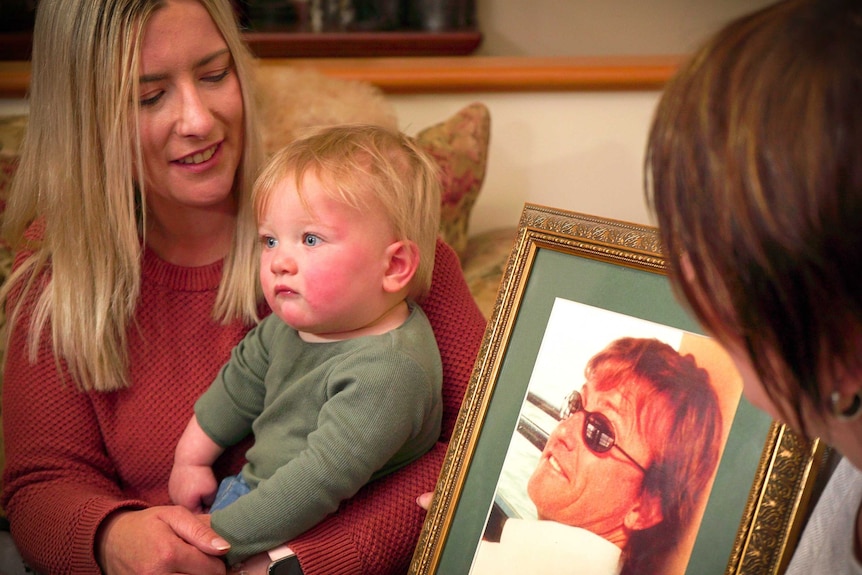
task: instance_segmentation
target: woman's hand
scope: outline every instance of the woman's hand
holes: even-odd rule
[[[178,506],[164,506],[135,511],[120,511],[107,518],[96,535],[96,559],[106,575],[157,575],[171,573],[180,573],[192,575],[226,575],[225,563],[219,557],[228,551],[230,545],[204,522],[187,510]]]

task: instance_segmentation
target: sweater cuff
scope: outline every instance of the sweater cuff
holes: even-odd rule
[[[105,520],[113,513],[120,510],[129,511],[144,509],[150,506],[146,502],[139,500],[116,501],[100,497],[93,497],[85,502],[81,508],[82,512],[75,527],[74,532],[80,534],[72,548],[70,567],[71,573],[101,575],[101,570],[96,559],[96,537],[99,529]]]
[[[359,551],[350,537],[341,529],[337,525],[338,521],[325,521],[287,544],[295,552],[305,575],[325,574],[330,575],[349,575],[363,572]]]

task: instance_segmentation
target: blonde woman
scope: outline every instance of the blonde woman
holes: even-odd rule
[[[32,61],[30,123],[7,211],[4,233],[18,250],[16,271],[5,289],[10,320],[3,394],[6,464],[2,502],[11,523],[11,533],[25,561],[40,573],[225,573],[226,543],[189,511],[169,504],[168,483],[175,446],[198,398],[248,330],[268,311],[256,283],[255,232],[248,193],[260,164],[249,75],[250,57],[241,41],[228,0],[41,0],[37,10]],[[421,460],[361,491],[314,530],[290,542],[306,573],[387,573],[408,563],[423,517],[409,496],[417,484],[432,489],[446,446],[440,442]],[[452,250],[438,243],[435,279],[444,282],[432,290],[425,307],[444,357],[444,377],[451,377],[444,340],[466,332],[465,352],[475,353],[484,324],[468,293]],[[238,472],[246,444],[227,451],[214,466],[218,477]]]

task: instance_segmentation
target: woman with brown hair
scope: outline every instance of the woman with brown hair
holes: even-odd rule
[[[753,404],[807,437],[820,437],[844,456],[819,502],[790,567],[792,573],[862,573],[862,385],[862,211],[862,4],[855,0],[790,0],[765,8],[729,24],[704,45],[665,88],[650,134],[646,164],[649,199],[656,214],[673,284],[704,327],[726,347],[743,376],[744,394]]]

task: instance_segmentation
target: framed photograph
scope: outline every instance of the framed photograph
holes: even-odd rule
[[[819,441],[807,442],[750,405],[741,395],[741,381],[730,359],[676,300],[667,278],[655,228],[527,204],[437,487],[409,572],[415,574],[568,573],[575,563],[581,573],[654,573],[664,575],[778,574],[784,570],[794,547],[826,448]]]

